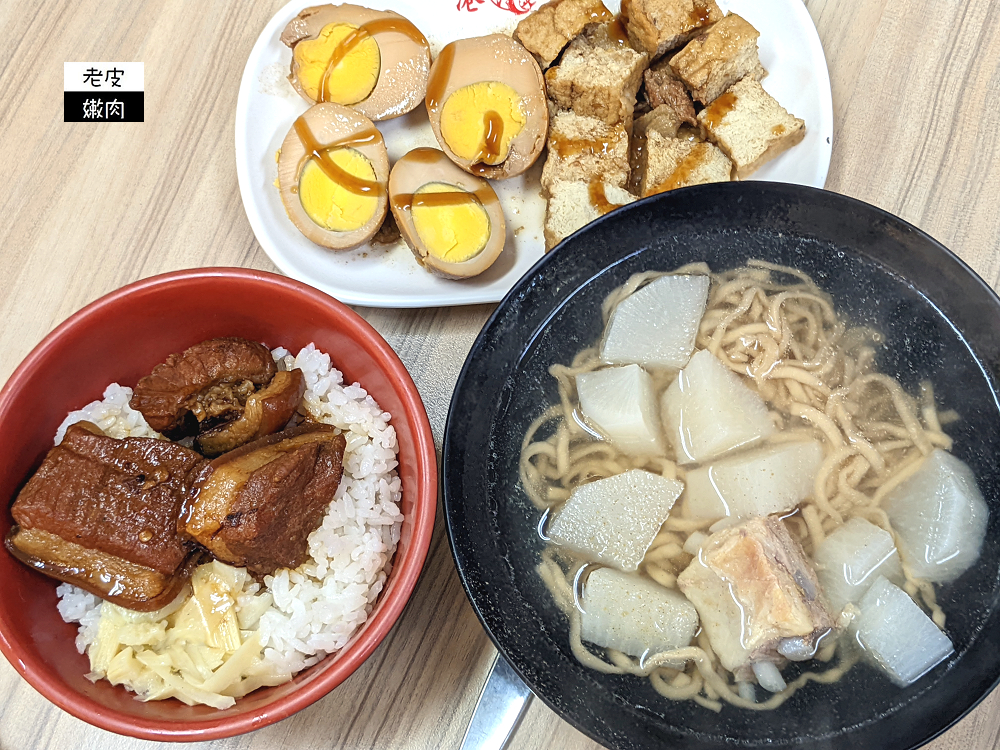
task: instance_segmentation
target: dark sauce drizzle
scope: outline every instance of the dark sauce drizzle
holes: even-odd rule
[[[455,42],[445,46],[436,59],[429,79],[425,101],[426,107],[429,112],[435,110],[442,104],[441,99],[444,93],[450,73],[454,63],[455,53]]]
[[[377,129],[373,128],[352,134],[344,138],[325,145],[318,142],[305,121],[303,115],[295,120],[293,127],[305,150],[303,161],[312,159],[333,182],[356,194],[377,197],[385,191],[381,183],[358,177],[348,172],[335,163],[330,156],[331,151],[343,148],[352,148],[382,142],[382,135]]]
[[[488,160],[496,159],[499,154],[504,128],[504,121],[498,112],[491,110],[484,113],[484,143],[478,155],[474,160],[475,163],[488,163]]]
[[[483,175],[488,173],[492,165],[484,163],[488,160],[496,159],[500,152],[504,128],[502,116],[496,111],[490,110],[484,113],[484,143],[470,168],[476,174]],[[455,53],[455,44],[451,43],[443,48],[435,62],[428,84],[425,104],[429,113],[443,105],[442,99],[454,63]]]
[[[485,209],[487,205],[498,202],[497,196],[487,183],[472,191],[468,191],[460,189],[435,193],[399,193],[391,197],[393,207],[399,211],[411,211],[414,206],[435,207],[464,205],[478,202]],[[431,164],[438,160],[440,152],[429,148],[420,148],[410,152],[403,158],[409,161],[422,164]]]
[[[591,203],[601,216],[606,214],[615,209],[621,206],[612,202],[608,199],[603,181],[599,179],[597,179],[590,182],[588,188],[589,196]]]
[[[426,48],[430,47],[425,37],[410,21],[400,17],[391,17],[374,20],[363,24],[346,35],[334,50],[324,71],[319,90],[319,102],[328,102],[328,84],[331,73],[343,60],[354,49],[365,40],[382,33],[395,32],[404,34],[416,43]]]

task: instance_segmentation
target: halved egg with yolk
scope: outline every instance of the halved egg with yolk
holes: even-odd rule
[[[352,4],[315,6],[305,9],[287,25],[280,40],[292,49],[290,81],[298,93],[310,103],[329,102],[350,106],[375,121],[396,117],[414,109],[425,96],[430,66],[430,51],[426,37],[409,21],[393,11],[377,11]]]
[[[533,56],[515,40],[500,34],[460,40],[448,44],[436,58],[431,68],[425,103],[433,131],[444,152],[459,166],[472,174],[495,179],[503,179],[521,174],[535,162],[544,147],[548,128],[548,111],[542,73]]]
[[[306,237],[317,244],[333,249],[346,249],[364,243],[378,231],[387,212],[388,155],[381,135],[370,119],[345,106],[323,102],[313,106],[295,121],[282,143],[278,161],[278,184],[282,202],[290,219]]]
[[[389,199],[392,212],[403,238],[421,264],[430,271],[449,278],[467,278],[481,273],[491,266],[503,250],[506,238],[506,228],[503,214],[497,195],[487,181],[461,170],[440,149],[418,148],[404,155],[393,167],[389,180]]]

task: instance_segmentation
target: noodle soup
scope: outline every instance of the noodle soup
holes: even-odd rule
[[[741,268],[716,274],[700,263],[671,272],[640,272],[606,296],[599,320],[601,339],[581,337],[572,361],[549,368],[557,386],[557,401],[529,425],[520,450],[519,481],[532,503],[544,542],[536,569],[547,598],[558,608],[569,652],[587,669],[646,681],[657,694],[719,711],[725,702],[746,709],[775,709],[811,682],[835,684],[862,659],[902,686],[913,684],[953,654],[949,617],[957,616],[961,632],[968,626],[963,608],[949,596],[951,584],[976,563],[989,515],[972,471],[951,453],[955,437],[968,436],[961,415],[935,398],[934,381],[900,364],[921,348],[936,346],[935,337],[884,341],[882,327],[906,309],[904,304],[879,321],[848,320],[828,293],[800,270],[753,260]],[[664,310],[671,325],[662,326],[656,294],[691,310]],[[945,508],[943,526],[913,522]],[[920,318],[905,321],[919,335]]]

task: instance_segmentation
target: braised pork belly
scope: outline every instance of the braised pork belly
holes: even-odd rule
[[[10,508],[15,524],[7,538],[6,547],[19,559],[43,573],[78,586],[127,608],[153,611],[170,601],[187,579],[198,549],[178,535],[176,523],[183,501],[209,463],[193,450],[169,442],[148,438],[114,439],[103,435],[97,427],[86,422],[70,426],[62,443],[51,450]]]

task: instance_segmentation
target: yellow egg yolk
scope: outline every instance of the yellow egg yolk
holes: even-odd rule
[[[469,260],[482,252],[490,236],[491,230],[490,220],[483,206],[474,195],[457,186],[443,183],[427,183],[415,192],[411,212],[414,229],[427,252],[440,260],[457,263]],[[436,200],[425,197],[431,194],[450,194],[446,198]]]
[[[374,37],[364,37],[357,45],[346,39],[360,27],[348,24],[336,23],[325,26],[315,40],[304,40],[295,45],[293,54],[298,65],[296,75],[301,86],[314,101],[328,101],[348,106],[364,100],[370,95],[378,80],[381,66],[380,50]],[[325,96],[321,96],[321,89],[333,56],[342,58],[330,68],[326,83]]]
[[[442,109],[440,124],[442,137],[452,151],[461,158],[472,162],[493,165],[502,163],[508,156],[512,139],[523,129],[527,119],[521,104],[521,97],[510,85],[501,82],[485,81],[460,88],[449,96]]]
[[[302,170],[299,182],[298,196],[302,206],[309,218],[318,225],[329,230],[346,232],[356,230],[366,225],[376,213],[379,197],[355,192],[331,179],[313,159],[309,159]],[[376,181],[375,171],[370,161],[356,149],[341,148],[330,152],[329,157],[336,165],[349,174],[362,180]]]

